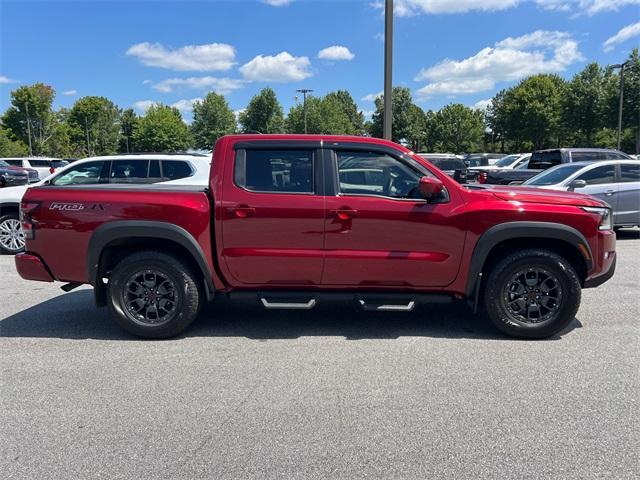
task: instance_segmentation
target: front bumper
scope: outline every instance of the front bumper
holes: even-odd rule
[[[4,183],[7,187],[14,186],[18,186],[27,185],[29,182],[29,178],[25,176],[23,177],[4,176]]]
[[[29,280],[49,282],[53,282],[55,280],[42,260],[37,255],[26,253],[20,253],[15,256],[16,268],[20,276],[24,279]]]
[[[593,263],[594,267],[590,275],[584,282],[584,288],[593,288],[603,284],[607,281],[614,275],[617,261],[616,249],[616,234],[612,231],[604,231],[598,233],[598,240],[597,247],[593,252]]]

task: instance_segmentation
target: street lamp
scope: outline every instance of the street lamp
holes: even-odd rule
[[[393,42],[393,0],[385,0],[385,37],[384,60],[384,92],[383,103],[384,107],[383,122],[383,139],[392,140],[392,64]]]
[[[624,69],[628,62],[625,62],[620,64],[610,65],[610,68],[615,69],[620,69],[620,88],[619,101],[618,124],[617,150],[620,150],[621,146],[622,117],[623,107],[624,83]]]
[[[304,123],[304,133],[307,134],[307,108],[306,104],[307,94],[313,92],[313,90],[311,89],[299,89],[295,91],[303,94],[303,101]]]

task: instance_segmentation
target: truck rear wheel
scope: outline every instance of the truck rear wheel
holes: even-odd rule
[[[108,291],[108,305],[117,323],[128,332],[139,337],[159,339],[176,336],[186,329],[198,315],[201,307],[203,295],[201,287],[192,269],[178,258],[159,251],[142,251],[128,256],[118,263],[109,278]]]
[[[499,330],[508,335],[519,338],[538,339],[549,337],[562,331],[574,318],[579,308],[581,296],[581,283],[574,269],[566,259],[550,251],[534,249],[528,249],[510,254],[496,265],[487,275],[484,294],[485,305],[488,315]]]

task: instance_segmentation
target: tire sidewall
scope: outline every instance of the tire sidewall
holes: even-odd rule
[[[525,256],[514,261],[507,258],[500,263],[488,278],[485,301],[489,315],[496,326],[502,331],[512,336],[523,338],[543,338],[551,336],[563,330],[574,318],[580,304],[581,288],[577,275],[571,266],[559,256],[546,254],[533,254]],[[531,324],[519,321],[511,315],[504,301],[503,292],[505,285],[517,271],[532,267],[540,267],[546,269],[556,277],[561,286],[562,296],[558,315],[552,320],[543,322],[539,324]]]
[[[186,317],[185,312],[186,297],[191,294],[198,295],[198,292],[189,292],[189,285],[185,277],[186,273],[169,263],[159,260],[150,259],[128,262],[121,267],[117,267],[110,278],[108,288],[108,304],[118,324],[127,331],[137,336],[152,338],[162,338],[175,335],[183,330],[194,319]],[[135,321],[129,317],[125,311],[124,298],[124,289],[129,278],[134,274],[144,270],[156,270],[171,279],[176,286],[177,298],[176,304],[177,314],[168,322],[158,325],[145,325]]]
[[[0,224],[1,224],[7,220],[12,219],[20,221],[19,220],[19,215],[15,213],[8,213],[8,214],[1,216],[0,217]],[[6,253],[10,255],[15,255],[25,250],[24,246],[21,248],[17,250],[11,250],[6,248],[1,245],[0,246],[0,251],[4,253]]]

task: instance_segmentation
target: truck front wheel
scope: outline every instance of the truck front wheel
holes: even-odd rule
[[[549,337],[558,333],[568,326],[575,316],[579,308],[581,296],[581,283],[574,269],[567,260],[551,251],[534,249],[528,249],[512,253],[502,260],[491,270],[486,278],[484,294],[485,307],[489,316],[498,329],[508,335],[519,338],[536,339]]]
[[[186,329],[197,316],[201,308],[203,293],[196,276],[190,267],[178,258],[159,251],[141,251],[127,256],[118,263],[109,278],[108,289],[108,305],[117,323],[128,332],[139,337],[159,339],[176,336]]]

